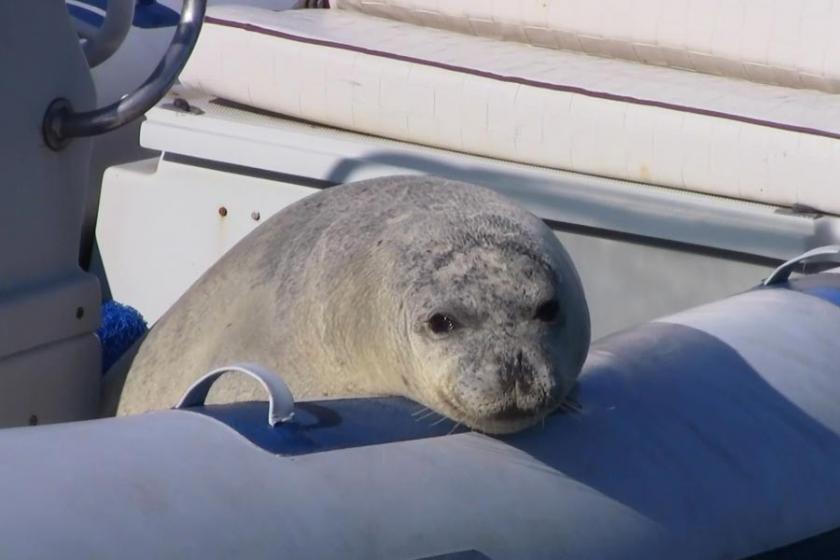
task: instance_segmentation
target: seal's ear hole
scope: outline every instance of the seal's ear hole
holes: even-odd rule
[[[436,313],[428,319],[428,324],[431,331],[436,334],[444,334],[452,332],[461,326],[455,318],[450,315],[442,313]]]
[[[559,313],[559,303],[555,298],[544,302],[537,307],[534,315],[534,319],[546,322],[551,322],[557,320]]]

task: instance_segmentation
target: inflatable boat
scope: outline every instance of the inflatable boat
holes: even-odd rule
[[[840,210],[833,187],[840,147],[836,26],[840,3],[801,2],[791,6],[717,3],[532,1],[443,3],[420,0],[313,2],[217,2],[205,12],[205,1],[57,1],[0,3],[4,81],[0,158],[6,203],[0,207],[0,427],[0,555],[4,558],[565,558],[829,559],[840,555],[840,299]],[[120,417],[99,417],[103,348],[102,302],[112,297],[139,308],[151,325],[214,260],[274,212],[311,193],[349,180],[407,172],[463,179],[501,191],[545,220],[571,250],[593,309],[594,342],[576,390],[577,406],[521,433],[497,438],[417,414],[420,405],[397,397],[297,401],[277,373],[248,362],[195,373],[196,382],[170,410]],[[264,401],[210,405],[203,401],[221,375],[251,375],[266,389]],[[122,56],[121,73],[107,68]]]

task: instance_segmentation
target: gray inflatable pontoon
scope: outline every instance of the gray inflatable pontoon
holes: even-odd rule
[[[595,344],[579,383],[580,412],[552,415],[543,426],[509,437],[498,438],[462,431],[447,435],[453,425],[415,419],[416,404],[399,399],[363,399],[297,403],[294,420],[270,427],[265,403],[200,406],[145,415],[0,431],[0,497],[0,555],[4,558],[362,558],[366,559],[457,558],[647,559],[656,558],[835,558],[840,545],[840,301],[840,275],[825,273],[782,282],[625,331]]]

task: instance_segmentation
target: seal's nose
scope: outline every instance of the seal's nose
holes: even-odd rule
[[[500,383],[503,390],[509,392],[514,390],[520,395],[528,394],[531,390],[535,373],[533,367],[530,363],[524,356],[521,349],[513,357],[504,363],[500,369]]]

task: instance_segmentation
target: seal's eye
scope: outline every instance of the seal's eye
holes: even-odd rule
[[[449,333],[460,327],[460,324],[451,316],[441,313],[436,313],[429,318],[428,323],[429,327],[434,334],[441,334]]]
[[[534,318],[541,321],[548,322],[554,321],[557,318],[559,310],[559,304],[555,298],[542,303],[536,310],[535,313]]]

